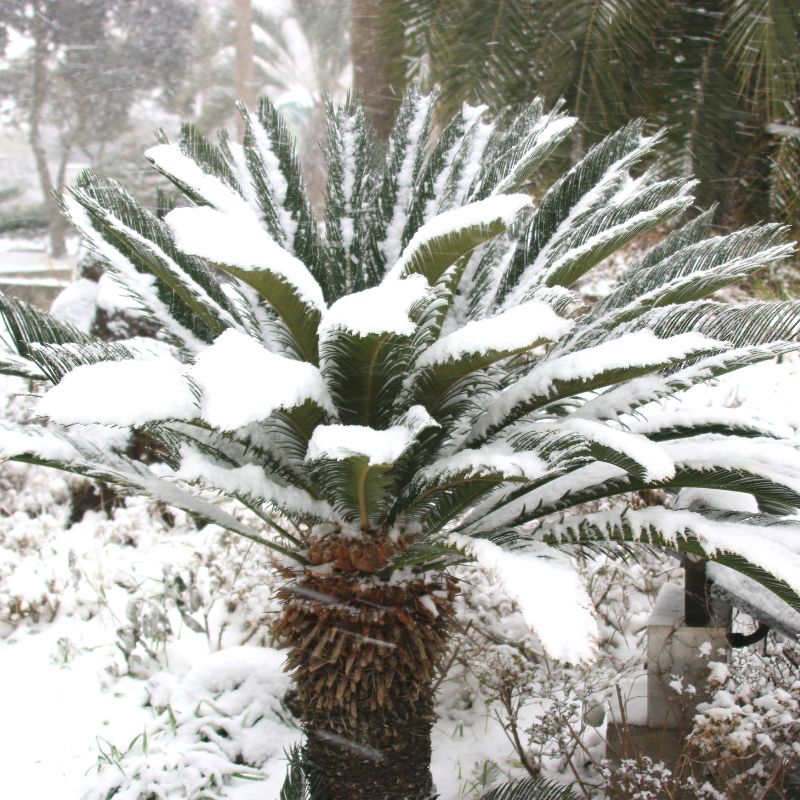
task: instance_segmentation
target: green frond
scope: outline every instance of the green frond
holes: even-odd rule
[[[321,259],[322,246],[296,151],[296,146],[284,120],[266,96],[259,99],[256,115],[251,113],[241,105],[239,109],[245,121],[245,133],[243,147],[245,164],[263,220],[271,236],[307,266],[319,284],[324,287],[326,276]]]
[[[569,788],[540,777],[533,778],[521,778],[499,786],[482,795],[481,800],[578,800],[578,795]]]

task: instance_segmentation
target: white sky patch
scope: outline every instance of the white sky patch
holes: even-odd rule
[[[320,326],[320,335],[323,336],[331,330],[345,330],[359,336],[367,336],[373,334],[391,334],[409,336],[414,333],[415,325],[409,316],[411,309],[426,296],[429,288],[427,280],[421,274],[413,274],[407,278],[396,281],[384,281],[378,286],[345,296],[336,301],[324,314]]]
[[[269,270],[289,282],[305,302],[321,310],[325,307],[321,288],[303,263],[275,242],[251,214],[226,214],[208,207],[176,208],[164,218],[174,234],[176,246],[185,253],[248,271]]]
[[[368,456],[370,465],[385,465],[394,463],[412,442],[421,430],[438,425],[421,406],[413,406],[407,413],[403,423],[392,426],[385,430],[377,430],[368,426],[350,425],[320,425],[316,427],[309,442],[306,460],[311,461],[325,458],[335,460],[341,460],[355,456]]]
[[[214,344],[199,354],[189,374],[201,390],[201,417],[210,424],[223,430],[234,430],[252,422],[265,419],[276,410],[283,409],[288,410],[310,400],[333,412],[333,408],[319,370],[309,363],[286,358],[272,353],[252,338],[233,329],[228,329],[215,340]]]
[[[85,423],[126,426],[139,425],[150,421],[170,419],[191,419],[197,415],[197,403],[185,375],[186,366],[174,359],[163,358],[156,360],[133,360],[111,361],[80,366],[70,372],[43,396],[37,406],[36,412],[62,424]]]
[[[249,464],[237,467],[225,467],[213,462],[196,450],[184,445],[181,449],[181,464],[174,477],[187,481],[197,481],[208,487],[221,490],[227,493],[236,493],[263,499],[277,506],[293,513],[307,514],[326,519],[335,519],[338,517],[328,503],[314,499],[303,490],[296,487],[280,485],[266,477],[264,469],[256,464]]]
[[[474,556],[481,567],[497,574],[509,595],[517,602],[525,622],[536,633],[549,656],[559,660],[576,663],[592,660],[595,656],[598,631],[590,599],[574,568],[549,548],[542,546],[539,552],[508,552],[488,540],[455,535],[449,538],[451,542]]]
[[[571,329],[573,323],[558,316],[549,305],[534,299],[489,318],[472,321],[437,341],[423,353],[417,363],[418,368],[459,359],[467,355],[483,355],[493,351],[512,351],[530,347],[540,340],[555,341]]]
[[[424,224],[414,235],[395,264],[386,274],[386,278],[399,278],[410,263],[413,253],[429,244],[433,239],[449,235],[469,227],[489,224],[499,219],[507,227],[511,225],[523,209],[532,205],[530,197],[525,194],[505,194],[495,196],[444,212]]]
[[[675,475],[675,465],[666,450],[658,444],[641,435],[624,431],[606,424],[584,419],[567,419],[563,424],[564,430],[573,431],[593,442],[623,453],[642,466],[648,481],[663,481]]]
[[[508,478],[520,478],[535,480],[545,475],[549,470],[548,465],[534,452],[514,452],[508,443],[501,442],[476,449],[465,449],[435,462],[423,471],[422,476],[427,480],[457,475],[464,473],[469,477],[498,473]]]
[[[152,147],[145,151],[145,156],[155,165],[169,175],[174,177],[216,208],[231,214],[242,214],[253,218],[253,212],[243,198],[219,179],[204,172],[198,164],[182,152],[178,144],[163,144]]]

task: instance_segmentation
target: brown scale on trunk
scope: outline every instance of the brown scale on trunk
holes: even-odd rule
[[[432,574],[396,583],[383,582],[376,575],[394,555],[406,548],[408,540],[373,533],[356,540],[335,534],[314,542],[308,547],[310,566],[294,575],[278,592],[284,610],[274,627],[274,635],[288,653],[286,669],[292,673],[299,708],[307,736],[306,752],[325,777],[330,800],[425,800],[432,795],[430,734],[434,719],[432,683],[450,631],[456,585],[450,578]]]

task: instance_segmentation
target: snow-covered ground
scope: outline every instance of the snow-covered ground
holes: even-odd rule
[[[70,500],[81,481],[41,468],[8,463],[0,466],[0,703],[5,724],[0,727],[0,797],[108,800],[144,800],[156,786],[165,798],[222,797],[238,800],[277,797],[285,773],[285,752],[300,739],[299,729],[283,699],[289,687],[281,653],[269,646],[269,621],[278,610],[273,595],[277,580],[257,549],[211,525],[199,528],[190,517],[143,498],[128,498],[110,514],[94,510],[70,525]],[[582,563],[579,571],[599,616],[601,658],[591,669],[561,668],[549,661],[524,621],[536,610],[515,604],[493,576],[473,567],[464,570],[458,616],[461,629],[439,691],[439,719],[434,732],[433,772],[442,800],[477,796],[483,788],[506,775],[525,774],[512,741],[511,720],[521,733],[529,765],[568,779],[603,755],[602,724],[596,729],[588,722],[620,683],[626,685],[642,661],[642,632],[658,585],[677,576],[674,562],[649,556],[639,564],[613,565],[605,560]],[[800,361],[756,365],[686,394],[694,407],[738,407],[770,423],[800,429]],[[55,264],[45,258],[41,241],[0,239],[0,281],[34,279],[64,283],[74,264],[74,256]],[[0,377],[0,414],[23,419],[31,410],[25,381]],[[570,725],[577,725],[586,757],[564,736]],[[483,564],[504,571],[495,553],[484,553]],[[609,282],[622,266],[609,264]],[[602,281],[592,289],[596,295],[607,291]]]

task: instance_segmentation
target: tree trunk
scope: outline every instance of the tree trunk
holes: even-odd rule
[[[367,110],[371,113],[377,135],[384,140],[388,139],[405,85],[404,39],[405,33],[402,18],[402,3],[392,0],[351,0],[351,45],[354,89],[363,96]]]
[[[257,98],[255,79],[254,54],[254,49],[252,27],[252,9],[251,0],[233,0],[234,22],[235,76],[235,90],[237,99],[243,101],[248,108],[253,109]],[[244,133],[244,120],[237,115],[237,122],[240,138]]]
[[[41,140],[40,123],[47,92],[47,78],[46,69],[47,49],[43,30],[42,15],[36,13],[32,30],[34,36],[32,98],[28,121],[29,125],[29,143],[33,153],[38,177],[44,201],[48,210],[49,222],[50,254],[55,257],[63,257],[66,253],[65,230],[65,221],[53,195],[53,183],[51,179],[46,152]]]
[[[431,575],[395,583],[381,581],[376,574],[400,545],[379,534],[369,534],[367,541],[355,541],[334,535],[315,541],[308,550],[312,565],[286,583],[279,593],[284,608],[273,632],[282,646],[288,647],[288,665],[292,672],[300,714],[307,737],[305,751],[310,764],[322,774],[329,800],[427,800],[435,795],[430,770],[431,748],[430,736],[434,718],[433,679],[445,647],[450,627],[455,584],[445,577]]]

